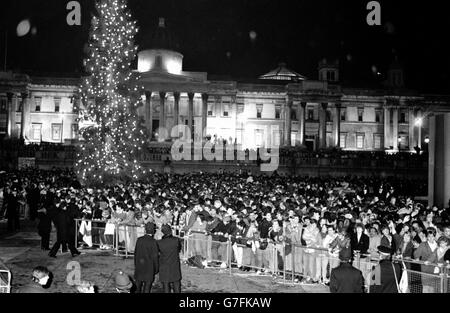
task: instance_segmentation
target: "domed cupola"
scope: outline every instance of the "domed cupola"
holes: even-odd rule
[[[154,33],[150,42],[149,49],[142,50],[138,54],[138,70],[140,73],[153,71],[158,72],[163,72],[176,75],[180,75],[182,72],[182,67],[183,55],[176,51],[178,48],[178,44],[166,26],[165,19],[163,18],[159,18],[159,23],[158,27]]]

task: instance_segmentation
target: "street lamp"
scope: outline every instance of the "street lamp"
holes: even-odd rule
[[[424,140],[424,141],[427,145],[430,141],[429,136],[426,136]]]

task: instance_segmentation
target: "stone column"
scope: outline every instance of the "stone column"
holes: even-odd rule
[[[428,202],[429,206],[436,205],[439,209],[448,207],[450,196],[450,113],[436,113],[430,117],[429,130],[430,141],[429,144],[429,161],[428,194]]]
[[[390,122],[390,107],[385,106],[384,109],[384,147],[389,150],[391,141]]]
[[[417,119],[420,119],[421,122],[420,123],[417,127],[418,130],[417,143],[418,148],[422,149],[422,133],[423,121],[422,110],[420,107],[417,111]]]
[[[305,143],[305,116],[306,102],[301,102],[298,106],[297,110],[298,110],[297,114],[298,118],[299,128],[298,135],[298,139],[297,141],[300,146],[304,145]]]
[[[202,130],[202,141],[204,140],[207,134],[207,120],[208,104],[208,100],[209,96],[207,93],[203,93],[202,96],[202,126],[201,124]]]
[[[340,117],[341,107],[341,103],[335,103],[334,113],[333,120],[333,141],[334,147],[340,148]]]
[[[190,92],[189,94],[188,92],[188,127],[191,133],[190,136],[191,141],[194,137],[193,122],[194,100],[195,93]]]
[[[319,109],[319,148],[321,149],[326,148],[326,125],[327,127],[326,120],[326,112],[328,105],[328,103],[321,103]]]
[[[7,95],[7,137],[12,138],[15,127],[15,115],[16,111],[14,107],[13,98],[14,94],[8,92]]]
[[[147,91],[145,92],[146,100],[145,112],[147,128],[149,131],[150,136],[150,140],[154,139],[153,138],[153,106],[151,98],[152,97],[152,93],[151,91]]]
[[[392,135],[393,149],[394,151],[398,151],[399,150],[398,139],[398,107],[394,107],[393,110],[393,128]]]
[[[232,145],[237,139],[237,129],[238,127],[237,122],[238,124],[237,115],[237,104],[236,95],[233,95],[231,98],[231,108],[232,112],[231,115],[233,127],[233,141]]]
[[[160,100],[160,123],[159,127],[161,128],[165,128],[166,126],[166,119],[165,102],[166,92],[159,92]]]
[[[21,130],[20,137],[22,140],[26,137],[28,136],[29,132],[30,108],[30,99],[28,94],[26,93],[22,93],[21,98],[21,109],[22,107],[21,114]]]
[[[416,146],[415,134],[416,120],[414,112],[414,108],[409,108],[408,113],[408,125],[409,129],[408,140],[409,149],[410,151],[414,151],[414,147]]]
[[[287,99],[285,109],[285,129],[284,134],[285,132],[284,140],[284,144],[287,146],[291,146],[291,135],[292,131],[291,114],[292,107],[293,103],[292,98],[288,96]]]

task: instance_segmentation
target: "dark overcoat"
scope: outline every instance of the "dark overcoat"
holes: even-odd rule
[[[361,271],[357,269],[347,262],[342,262],[339,266],[333,269],[332,269],[330,277],[330,293],[362,293],[364,289],[364,281],[363,276]]]
[[[155,280],[155,276],[159,271],[158,246],[156,240],[151,236],[146,235],[139,238],[136,243],[134,260],[135,264],[135,269],[134,276],[135,280],[148,282],[152,282]]]
[[[397,285],[400,281],[402,272],[400,265],[397,263],[393,263],[389,260],[381,260],[379,264],[375,268],[373,275],[379,275],[379,278],[373,277],[374,285],[371,285],[370,289],[370,293],[398,293]],[[394,267],[396,271],[396,274],[394,274]],[[397,277],[397,283],[396,282],[395,277]]]
[[[170,236],[157,241],[159,253],[159,280],[162,282],[176,282],[182,279],[181,271],[180,258],[179,254],[181,250],[181,244],[180,239],[172,236]]]

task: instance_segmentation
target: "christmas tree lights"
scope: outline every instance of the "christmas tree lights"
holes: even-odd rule
[[[80,130],[80,134],[84,139],[79,146],[75,168],[80,181],[85,184],[96,184],[119,180],[137,179],[147,172],[139,166],[138,155],[146,141],[146,135],[138,120],[137,109],[140,104],[139,97],[133,96],[140,93],[136,83],[138,78],[131,70],[131,64],[137,53],[137,48],[134,44],[134,38],[138,30],[127,8],[126,0],[100,0],[96,3],[97,15],[93,17],[88,45],[88,55],[84,61],[84,65],[87,75],[82,81],[79,91],[80,98],[83,104],[79,118],[85,121],[90,121],[92,126]]]

